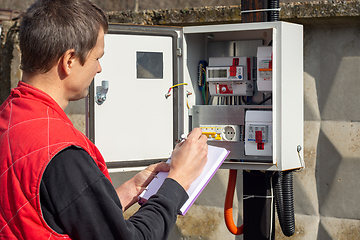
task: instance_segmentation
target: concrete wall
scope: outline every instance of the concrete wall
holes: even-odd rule
[[[305,139],[304,148],[306,167],[304,171],[294,174],[294,184],[296,223],[296,231],[293,237],[287,238],[282,234],[278,223],[276,223],[276,239],[360,239],[360,209],[357,204],[360,197],[358,178],[360,170],[360,110],[358,106],[360,89],[360,40],[359,1],[331,2],[286,4],[281,5],[281,20],[304,24],[304,68],[305,124],[304,129]],[[235,237],[228,232],[223,221],[223,208],[228,174],[227,170],[220,169],[185,217],[179,217],[169,239],[175,240],[196,239],[218,240],[227,239],[242,239],[242,236]],[[109,13],[109,21],[145,24],[187,25],[228,22],[239,22],[238,6],[228,7],[176,10],[166,10],[135,12]],[[0,101],[4,98],[20,78],[18,45],[16,35],[18,22],[4,22],[1,41]],[[67,113],[81,131],[85,131],[84,101],[73,104],[67,109]],[[234,204],[234,218],[240,225],[242,222],[242,182],[240,173]],[[136,173],[111,174],[115,185],[121,184]],[[127,217],[137,210],[137,205],[125,212]]]

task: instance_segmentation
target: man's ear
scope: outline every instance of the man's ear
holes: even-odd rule
[[[65,75],[69,75],[77,59],[77,57],[75,55],[75,50],[73,49],[68,49],[63,55],[60,61],[61,66],[65,74]]]

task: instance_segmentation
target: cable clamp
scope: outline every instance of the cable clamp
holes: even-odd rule
[[[281,8],[277,8],[275,9],[263,9],[247,10],[241,11],[240,14],[247,13],[259,12],[270,11],[279,11],[280,13]]]

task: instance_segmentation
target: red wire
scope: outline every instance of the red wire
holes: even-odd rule
[[[233,219],[233,201],[236,183],[237,177],[237,170],[233,169],[232,168],[229,172],[229,176],[228,185],[226,193],[226,197],[225,201],[224,212],[225,222],[228,229],[231,233],[235,235],[239,235],[243,234],[243,224],[239,227],[236,226]]]

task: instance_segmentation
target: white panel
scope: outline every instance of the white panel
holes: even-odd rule
[[[173,84],[172,73],[173,69],[172,54],[172,38],[163,36],[125,35],[107,34],[105,38],[105,56],[100,60],[103,70],[94,80],[95,90],[96,92],[96,86],[101,86],[101,81],[105,80],[109,81],[109,88],[106,101],[101,105],[95,104],[95,142],[107,162],[112,161],[156,159],[169,157],[173,147],[173,103],[172,96],[166,99],[165,96],[168,90]],[[163,53],[163,79],[136,79],[136,52],[158,52]]]
[[[280,106],[281,98],[281,90],[280,85],[278,81],[279,77],[279,72],[281,71],[279,55],[280,55],[281,43],[279,39],[281,32],[281,27],[273,29],[273,70],[272,74],[273,74],[272,88],[273,122],[273,161],[277,166],[277,170],[281,170],[281,146],[280,142],[282,141],[281,136],[281,104]]]
[[[300,163],[300,159],[297,150],[298,145],[303,146],[303,94],[303,35],[302,26],[296,25],[291,25],[288,23],[283,23],[281,35],[281,75],[279,81],[281,84],[281,138],[285,140],[279,142],[281,143],[282,169],[290,169],[299,167]],[[303,151],[301,151],[302,156]]]

